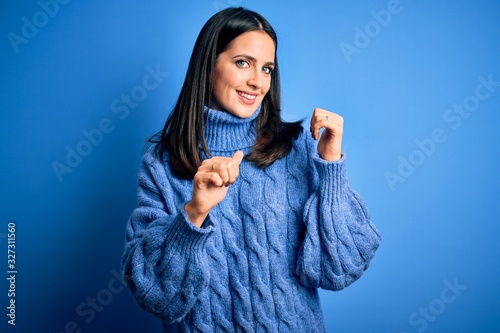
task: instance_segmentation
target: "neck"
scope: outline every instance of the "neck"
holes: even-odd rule
[[[260,105],[251,117],[245,118],[240,118],[233,115],[228,112],[223,111],[219,111],[205,107],[204,114],[204,133],[206,142],[210,150],[213,154],[216,152],[233,152],[236,150],[245,150],[254,146],[256,137],[256,120],[261,108]]]

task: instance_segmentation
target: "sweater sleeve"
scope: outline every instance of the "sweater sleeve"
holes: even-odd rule
[[[208,284],[209,278],[209,271],[206,258],[205,244],[213,231],[213,225],[208,217],[203,228],[197,228],[189,221],[183,208],[185,204],[175,195],[162,162],[146,154],[141,165],[138,182],[138,207],[133,211],[126,228],[126,240],[124,253],[122,257],[122,272],[125,283],[140,306],[168,323],[174,322],[181,319],[188,313]]]
[[[308,200],[304,210],[305,236],[299,251],[296,271],[302,284],[311,287],[318,287],[331,290],[341,290],[357,280],[368,267],[370,261],[374,256],[381,240],[380,234],[372,223],[365,204],[360,196],[348,186],[346,174],[345,156],[339,161],[328,162],[320,158],[315,148],[308,144],[311,169],[312,194]]]

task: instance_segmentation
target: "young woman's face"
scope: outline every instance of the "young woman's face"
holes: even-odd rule
[[[274,42],[268,34],[262,31],[251,31],[242,34],[233,40],[228,50],[220,54],[215,65],[212,81],[213,98],[211,107],[220,110],[224,110],[240,118],[248,118],[254,113],[266,94],[270,90],[271,74],[274,68],[275,46]]]

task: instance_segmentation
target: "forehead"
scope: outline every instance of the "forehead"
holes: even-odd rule
[[[275,53],[275,44],[273,40],[266,32],[262,31],[250,31],[242,34],[235,38],[231,43],[229,49],[225,51],[233,55],[242,54],[250,55],[260,60],[267,61],[274,61]]]

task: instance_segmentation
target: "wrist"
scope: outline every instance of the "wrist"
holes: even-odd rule
[[[328,162],[337,161],[341,160],[342,156],[341,152],[333,152],[335,153],[325,154],[319,154],[322,159]]]
[[[197,208],[192,202],[193,201],[189,201],[184,207],[184,209],[190,222],[194,224],[196,227],[200,228],[203,223],[207,217],[209,212],[210,211],[202,211]]]

